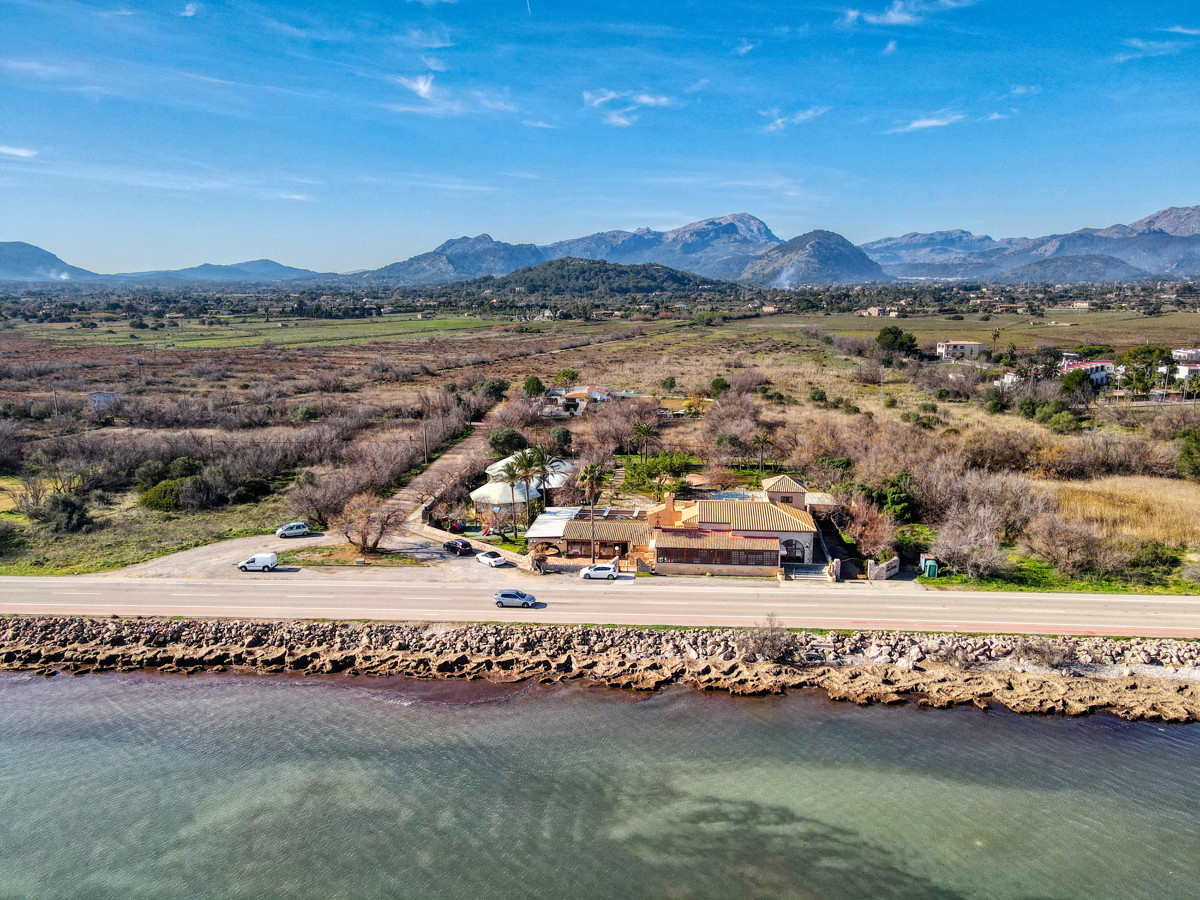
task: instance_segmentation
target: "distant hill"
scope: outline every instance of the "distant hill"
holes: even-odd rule
[[[546,259],[541,250],[533,244],[512,244],[496,241],[489,235],[483,234],[474,237],[463,237],[446,241],[434,250],[381,268],[354,276],[356,280],[387,283],[404,286],[445,283],[475,279],[487,275],[495,276],[504,275],[519,268],[536,265]]]
[[[899,237],[886,238],[861,245],[861,249],[882,266],[894,266],[918,264],[927,265],[937,265],[964,261],[970,254],[1010,246],[1026,239],[1020,238],[1010,238],[997,241],[986,235],[975,235],[966,230],[956,229],[929,233],[909,233]]]
[[[840,235],[826,230],[815,230],[765,251],[747,264],[741,274],[741,280],[765,286],[788,288],[803,284],[858,283],[890,280],[879,265],[860,249]]]
[[[212,264],[203,264],[193,267],[175,270],[164,270],[122,274],[116,277],[138,281],[179,281],[183,282],[256,283],[294,280],[313,277],[321,274],[311,270],[287,266],[268,259],[260,259],[240,263],[224,265]]]
[[[1030,263],[999,276],[996,280],[1008,283],[1040,283],[1059,284],[1088,282],[1099,283],[1136,281],[1149,276],[1147,272],[1113,257],[1100,255],[1083,255],[1054,257]]]
[[[97,281],[104,278],[96,273],[69,265],[50,252],[25,242],[0,242],[0,280],[16,281],[45,282]]]
[[[454,285],[455,289],[466,292],[487,291],[505,295],[515,293],[549,296],[582,296],[650,294],[667,292],[707,290],[722,293],[738,292],[741,288],[735,283],[712,279],[654,264],[625,265],[596,260],[565,257],[526,267],[500,277],[487,277]]]
[[[1172,207],[1165,209],[1132,223],[1128,227],[1139,233],[1146,233],[1154,231],[1160,231],[1173,236],[1185,236],[1200,235],[1200,205],[1188,207]]]

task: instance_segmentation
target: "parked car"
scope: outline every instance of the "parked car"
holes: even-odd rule
[[[530,608],[537,602],[534,596],[515,589],[503,589],[495,592],[494,597],[494,601],[497,607],[513,607]]]
[[[237,564],[238,569],[244,572],[258,570],[256,571],[267,572],[272,571],[278,565],[278,556],[274,553],[258,553],[243,561]]]
[[[469,541],[460,538],[450,540],[443,543],[442,548],[443,550],[459,556],[469,555],[475,552]]]
[[[500,567],[506,565],[507,561],[503,556],[495,551],[484,551],[476,555],[475,559],[479,562],[492,567]]]
[[[580,577],[585,580],[594,579],[600,579],[615,580],[619,574],[617,568],[611,564],[595,564],[584,567],[580,572]]]
[[[280,538],[297,537],[307,536],[311,534],[311,530],[307,524],[303,522],[293,522],[280,527],[275,532],[275,536]]]

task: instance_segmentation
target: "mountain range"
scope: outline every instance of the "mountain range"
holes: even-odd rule
[[[0,280],[40,282],[164,283],[171,284],[304,282],[352,285],[409,286],[436,285],[504,275],[564,258],[600,260],[627,265],[653,264],[708,278],[769,287],[910,280],[969,280],[1007,282],[1131,281],[1149,277],[1179,278],[1200,275],[1200,206],[1167,208],[1131,223],[1032,238],[994,238],[959,229],[888,237],[857,246],[834,232],[818,229],[784,242],[764,222],[746,212],[712,218],[670,230],[608,231],[542,245],[498,241],[486,234],[448,240],[433,250],[372,270],[341,275],[285,266],[267,259],[226,265],[205,264],[185,269],[103,275],[72,266],[49,252],[22,242],[0,243]]]

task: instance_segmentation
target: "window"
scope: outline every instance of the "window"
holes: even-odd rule
[[[794,502],[792,496],[782,496],[780,499],[782,503],[789,504],[793,504]]]

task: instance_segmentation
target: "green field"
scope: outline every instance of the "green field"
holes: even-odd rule
[[[992,331],[999,328],[998,346],[1002,349],[1012,342],[1019,349],[1031,349],[1044,345],[1067,347],[1089,344],[1105,344],[1120,349],[1143,343],[1177,346],[1197,346],[1200,342],[1200,314],[1180,312],[1151,317],[1130,311],[1048,310],[1043,318],[1013,315],[995,315],[983,322],[979,314],[965,314],[961,321],[938,315],[916,315],[900,319],[855,316],[851,314],[774,316],[735,321],[724,327],[749,334],[785,333],[804,325],[813,325],[834,333],[874,338],[884,326],[894,325],[914,334],[923,346],[944,339],[975,340],[990,344]]]
[[[229,323],[215,326],[190,323],[157,331],[147,330],[131,331],[125,322],[105,324],[95,329],[82,329],[71,325],[37,324],[19,326],[19,332],[33,337],[71,344],[106,345],[155,349],[200,349],[254,347],[269,342],[278,347],[310,346],[329,343],[350,344],[383,339],[402,339],[427,334],[480,331],[505,323],[499,320],[462,316],[418,320],[413,314],[362,319],[273,319],[269,322],[258,319],[243,321],[243,317],[230,317]]]

